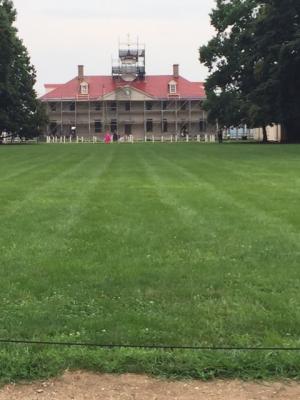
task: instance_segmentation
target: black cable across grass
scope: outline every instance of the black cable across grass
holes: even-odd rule
[[[89,347],[107,349],[127,349],[160,350],[181,350],[204,351],[295,351],[300,352],[300,348],[296,347],[292,348],[286,347],[239,347],[209,346],[188,346],[166,345],[137,345],[115,344],[87,343],[89,342],[68,342],[46,341],[21,340],[11,339],[0,339],[0,344],[23,345],[31,345],[52,346],[75,347]]]

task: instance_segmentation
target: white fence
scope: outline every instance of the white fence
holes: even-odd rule
[[[115,143],[143,143],[141,142],[150,143],[148,142],[155,143],[180,143],[178,142],[184,143],[195,142],[216,143],[216,135],[212,134],[204,134],[206,135],[188,136],[182,137],[178,135],[158,136],[150,135],[152,136],[146,136],[142,138],[137,138],[132,135],[127,136],[119,138]],[[86,143],[91,143],[95,144],[100,143],[104,143],[103,139],[96,136],[91,137],[75,136],[77,137],[57,136],[46,136],[46,144],[54,144],[58,143],[62,144],[75,143],[79,144]],[[113,140],[110,142],[113,143]]]

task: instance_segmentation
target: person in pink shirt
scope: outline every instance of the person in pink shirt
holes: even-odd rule
[[[111,142],[111,136],[109,132],[107,131],[105,135],[104,140],[106,144],[110,144]]]

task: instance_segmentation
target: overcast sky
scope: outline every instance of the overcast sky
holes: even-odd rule
[[[199,46],[206,43],[213,33],[210,23],[209,14],[214,5],[214,0],[61,0],[13,0],[18,13],[17,26],[19,33],[30,53],[32,62],[37,70],[38,80],[37,91],[43,93],[43,83],[61,83],[72,79],[76,74],[78,64],[83,64],[87,75],[111,75],[111,57],[116,58],[119,40],[126,41],[129,33],[132,40],[139,37],[140,42],[146,44],[146,50],[147,74],[171,74],[173,63],[180,63],[180,74],[194,81],[204,80],[207,73],[198,60],[198,50]]]

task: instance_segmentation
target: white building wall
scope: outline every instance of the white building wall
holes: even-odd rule
[[[268,139],[269,141],[280,142],[281,140],[282,134],[282,130],[281,125],[275,125],[273,126],[268,126],[267,129],[267,133]],[[260,141],[264,140],[263,139],[263,129],[261,128],[256,128],[252,130],[253,134],[255,140]]]

